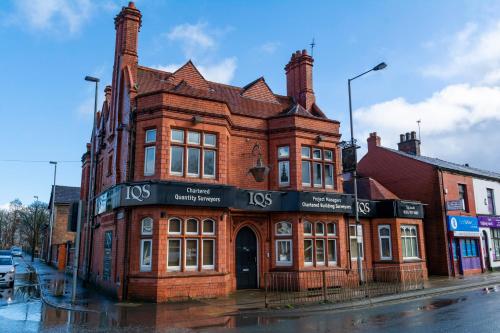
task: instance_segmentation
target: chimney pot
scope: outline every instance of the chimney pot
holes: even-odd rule
[[[398,149],[399,151],[418,156],[420,156],[420,141],[416,139],[416,133],[417,132],[413,131],[412,132],[408,132],[405,134],[400,134],[400,141],[398,144]]]
[[[401,143],[405,141],[405,135],[404,134],[400,134],[400,141]]]
[[[373,149],[371,148],[377,147],[381,145],[381,139],[377,134],[377,132],[373,132],[369,134],[369,136],[367,140],[368,146],[368,150]]]
[[[411,137],[410,138],[410,134],[408,131],[406,134],[406,141],[409,141]]]
[[[411,138],[412,140],[416,140],[416,133],[417,132],[413,131],[409,134],[411,134]]]

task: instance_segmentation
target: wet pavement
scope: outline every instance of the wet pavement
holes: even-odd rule
[[[229,297],[211,300],[160,304],[124,302],[118,303],[93,290],[79,287],[78,296],[82,301],[78,306],[87,309],[83,311],[70,311],[50,306],[41,301],[39,288],[36,277],[30,271],[27,263],[17,259],[20,263],[17,269],[15,288],[0,290],[0,332],[267,332],[420,332],[500,332],[500,287],[459,292],[430,298],[375,306],[358,310],[326,311],[314,312],[306,308],[288,312],[276,311],[267,311],[251,313],[240,311],[260,307],[262,293],[258,291],[246,291],[244,295],[233,295]],[[36,266],[48,300],[64,307],[68,299],[69,284],[63,282],[70,277],[64,275],[45,265],[38,263]],[[53,293],[62,282],[62,296],[54,296]]]

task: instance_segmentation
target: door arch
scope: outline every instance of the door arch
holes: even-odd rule
[[[258,250],[257,237],[254,231],[249,227],[247,226],[240,229],[236,237],[235,255],[236,261],[236,279],[237,289],[254,289],[258,288]]]

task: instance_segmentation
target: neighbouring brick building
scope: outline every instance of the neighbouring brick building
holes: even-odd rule
[[[68,252],[75,240],[75,232],[71,230],[70,220],[72,204],[80,199],[80,187],[75,187],[55,185],[55,199],[53,193],[53,185],[48,206],[50,213],[54,215],[54,220],[52,230],[51,246],[49,250],[50,232],[50,225],[46,225],[43,230],[43,239],[42,258],[62,270],[66,267]],[[52,212],[52,200],[54,200],[54,212]]]
[[[429,274],[433,274],[454,276],[481,273],[484,269],[484,263],[480,256],[482,252],[478,221],[476,214],[475,189],[473,185],[473,178],[497,181],[500,179],[500,174],[453,163],[420,155],[420,141],[416,136],[415,132],[400,135],[400,141],[396,150],[381,146],[381,140],[377,133],[371,133],[368,139],[368,153],[359,161],[359,172],[364,176],[372,177],[381,183],[388,189],[397,195],[406,198],[420,201],[425,204],[425,214],[424,225]]]
[[[131,2],[115,18],[116,40],[112,85],[105,88],[105,101],[97,117],[97,130],[82,159],[82,200],[88,198],[92,148],[95,153],[94,191],[90,221],[83,224],[80,273],[121,299],[132,298],[162,301],[192,297],[211,297],[225,295],[237,288],[262,288],[266,272],[278,271],[307,271],[356,267],[357,260],[350,243],[357,233],[352,216],[352,196],[343,192],[339,147],[339,122],[327,118],[316,103],[312,79],[313,58],[304,51],[295,52],[286,66],[287,96],[273,93],[262,77],[243,87],[235,87],[206,80],[190,61],[172,73],[138,65],[137,45],[142,13]],[[372,229],[371,221],[377,218],[367,210],[360,237],[363,241],[363,267],[372,267]],[[401,219],[393,199],[383,214],[395,218],[387,223],[394,226],[388,237],[398,237]],[[384,263],[388,266],[404,267],[397,248],[399,241],[393,241],[394,255]],[[420,227],[422,206],[415,202],[409,223]],[[410,231],[407,238],[416,245],[421,234],[412,236]],[[367,204],[377,207],[377,202],[366,200]],[[388,244],[384,233],[384,244]]]

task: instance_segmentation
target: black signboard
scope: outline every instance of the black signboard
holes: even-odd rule
[[[359,199],[358,202],[358,216],[361,217],[372,217],[377,216],[378,212],[378,202],[369,200]],[[354,217],[354,211],[352,211],[350,215]],[[354,207],[354,199],[353,202],[352,206]]]
[[[104,234],[104,248],[103,269],[103,280],[110,280],[111,275],[112,261],[112,231],[106,231]]]
[[[234,202],[231,206],[235,208],[244,210],[269,211],[282,211],[282,205],[285,201],[281,198],[288,193],[286,192],[269,191],[249,190],[240,190],[242,189],[236,191]]]
[[[308,192],[295,192],[298,193],[297,208],[298,211],[332,212],[339,213],[350,213],[352,210],[352,196],[344,194],[336,193]]]
[[[395,202],[396,204],[396,213],[397,217],[405,218],[409,218],[422,219],[424,216],[424,211],[422,203],[407,201],[399,201],[399,200]]]
[[[355,170],[356,170],[357,164],[357,153],[356,151],[358,147],[355,145],[351,145],[353,146],[349,146],[342,149],[342,162],[343,172],[351,172]]]

